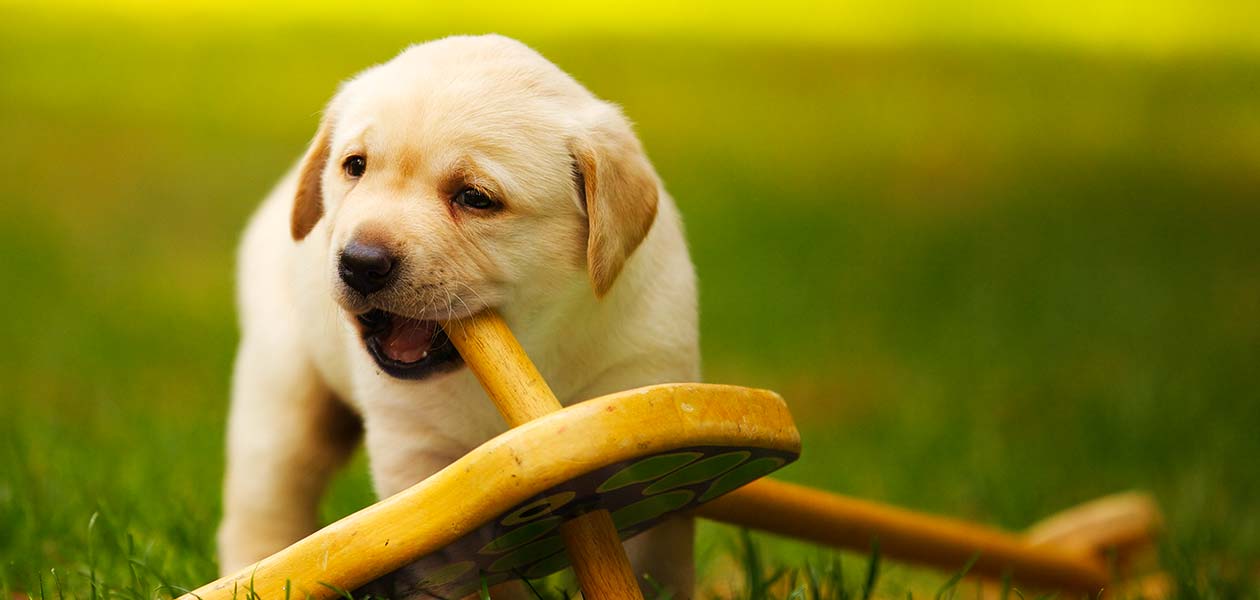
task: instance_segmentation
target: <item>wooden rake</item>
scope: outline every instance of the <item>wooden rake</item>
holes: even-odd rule
[[[1021,586],[1089,595],[1139,587],[1148,598],[1164,594],[1158,572],[1143,578],[1162,519],[1152,499],[1136,493],[1107,497],[1054,516],[1020,535],[961,521],[936,517],[762,478],[800,455],[799,435],[782,399],[773,392],[732,386],[691,383],[656,385],[608,395],[563,408],[498,314],[488,311],[443,327],[511,428],[422,482],[332,524],[245,569],[201,587],[182,598],[334,598],[346,590],[367,590],[396,597],[459,598],[510,579],[541,577],[572,565],[584,596],[594,600],[643,598],[621,542],[685,510],[702,517],[861,552],[878,538],[883,556],[955,571],[974,559],[970,574],[995,579],[1007,577]]]

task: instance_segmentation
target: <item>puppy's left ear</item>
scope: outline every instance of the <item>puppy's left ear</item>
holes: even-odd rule
[[[587,259],[589,276],[597,297],[602,297],[609,291],[628,258],[645,238],[653,223],[657,212],[659,181],[628,121],[615,106],[601,102],[584,117],[584,130],[572,143],[572,151],[577,172],[578,185],[588,219]]]
[[[326,113],[317,132],[299,167],[298,184],[291,216],[291,235],[296,242],[304,239],[323,215],[324,210],[322,194],[322,175],[330,154],[331,119]]]

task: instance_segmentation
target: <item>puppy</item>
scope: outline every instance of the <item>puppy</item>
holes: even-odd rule
[[[436,322],[493,308],[503,315],[562,402],[567,404],[642,385],[700,379],[695,281],[678,213],[622,113],[525,45],[500,36],[452,37],[415,46],[345,82],[328,105],[306,156],[266,199],[251,220],[240,248],[238,298],[242,337],[234,366],[223,521],[218,532],[220,569],[227,574],[281,549],[317,528],[317,504],[329,477],[361,440],[366,444],[375,491],[383,498],[419,482],[505,429],[505,424]],[[692,521],[679,517],[635,538],[628,546],[637,574],[650,573],[680,598],[692,595]]]

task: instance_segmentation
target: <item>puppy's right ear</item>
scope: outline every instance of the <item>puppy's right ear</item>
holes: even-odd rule
[[[330,154],[331,119],[326,115],[302,161],[299,172],[297,190],[291,218],[291,233],[294,240],[298,242],[307,236],[322,216],[324,211],[322,197],[322,175]]]

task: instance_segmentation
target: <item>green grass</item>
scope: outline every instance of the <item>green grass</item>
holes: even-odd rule
[[[1156,493],[1169,518],[1163,556],[1185,598],[1257,598],[1260,575],[1260,375],[1260,58],[1222,53],[1123,55],[991,42],[858,45],[661,36],[545,35],[513,30],[603,96],[623,104],[684,213],[701,281],[706,379],[778,389],[788,398],[804,434],[805,456],[784,478],[845,493],[1017,529],[1066,506],[1114,491],[1143,487]],[[212,578],[228,373],[235,337],[231,298],[232,245],[248,212],[300,152],[337,81],[438,30],[298,21],[291,25],[154,24],[114,16],[102,22],[23,10],[0,22],[0,148],[0,315],[0,586],[46,597],[147,597]],[[717,582],[750,563],[730,529],[706,524],[697,550],[701,569]],[[948,577],[884,560],[878,595],[931,595]],[[322,510],[329,521],[372,501],[362,456],[336,484]],[[781,566],[831,565],[814,547],[758,537],[767,578]],[[845,554],[844,582],[863,582],[865,558]]]

